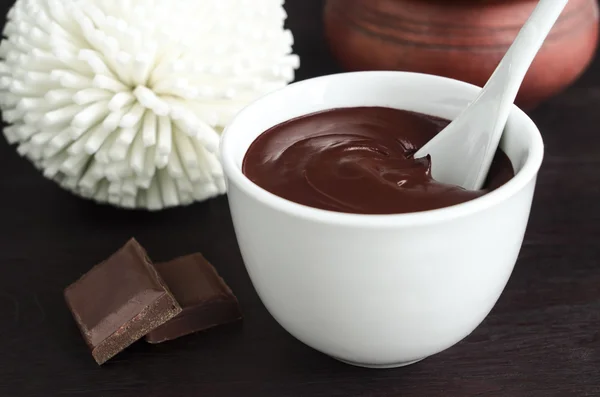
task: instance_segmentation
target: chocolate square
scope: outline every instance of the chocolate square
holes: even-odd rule
[[[127,244],[105,261],[97,265],[77,281],[65,289],[65,299],[81,332],[97,363],[101,365],[128,346],[181,312],[181,308],[170,292],[149,260],[145,251],[135,239],[131,239]]]
[[[187,255],[168,262],[155,264],[156,268],[183,309],[181,313],[161,326],[146,335],[146,341],[150,343],[159,343],[170,340],[219,325],[232,322],[242,318],[238,302],[231,290],[219,275],[214,267],[200,254]]]

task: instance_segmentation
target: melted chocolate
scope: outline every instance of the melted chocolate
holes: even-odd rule
[[[331,211],[366,214],[390,214],[414,212],[441,208],[461,203],[477,198],[502,185],[515,175],[509,159],[501,150],[497,152],[484,189],[477,191],[468,191],[460,187],[437,182],[431,176],[431,158],[414,159],[412,155],[447,125],[448,121],[406,111],[380,107],[334,109],[300,117],[283,123],[268,130],[258,137],[249,148],[243,163],[243,172],[254,183],[272,193],[300,204]]]

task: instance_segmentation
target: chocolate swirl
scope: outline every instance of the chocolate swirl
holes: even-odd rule
[[[479,197],[501,185],[514,176],[512,166],[506,155],[502,151],[497,152],[485,189],[478,191],[467,191],[459,187],[437,182],[431,176],[431,162],[429,158],[415,159],[411,156],[446,125],[447,121],[405,111],[380,107],[361,107],[330,110],[305,116],[285,122],[270,129],[258,137],[249,148],[243,163],[243,172],[250,180],[270,192],[294,202],[317,208],[340,212],[367,214],[389,214],[415,212],[440,208],[462,203]]]

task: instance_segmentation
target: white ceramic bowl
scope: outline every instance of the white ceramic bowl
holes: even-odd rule
[[[476,200],[446,208],[418,213],[391,215],[365,215],[338,213],[303,206],[271,194],[254,184],[242,174],[241,165],[249,145],[266,129],[291,118],[324,109],[359,106],[387,106],[452,119],[477,95],[479,88],[466,83],[435,76],[400,72],[361,72],[327,76],[297,83],[260,99],[243,110],[224,132],[221,152],[228,185],[228,197],[241,253],[252,281],[265,306],[283,327],[302,342],[335,358],[355,365],[380,368],[407,365],[449,348],[471,333],[489,313],[506,285],[521,247],[530,211],[536,178],[543,156],[542,138],[534,123],[517,107],[513,108],[501,145],[516,169],[516,176],[502,187]]]

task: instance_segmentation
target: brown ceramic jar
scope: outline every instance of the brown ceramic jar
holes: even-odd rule
[[[395,70],[412,71],[446,76],[483,86],[503,56],[537,3],[537,0],[327,0],[324,12],[325,31],[333,53],[346,70]],[[522,107],[529,108],[554,95],[572,83],[585,69],[593,57],[598,39],[598,5],[596,0],[571,0],[544,44],[525,79],[517,100]]]

